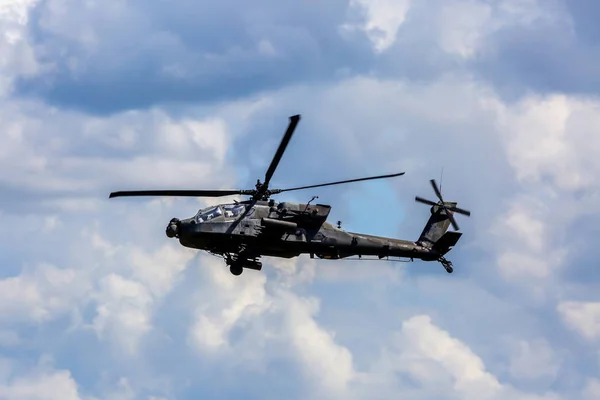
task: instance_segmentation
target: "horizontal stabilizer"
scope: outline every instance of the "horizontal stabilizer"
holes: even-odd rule
[[[440,239],[435,242],[433,248],[442,254],[444,254],[449,251],[452,247],[456,245],[462,234],[461,232],[451,231],[446,231],[440,238]]]

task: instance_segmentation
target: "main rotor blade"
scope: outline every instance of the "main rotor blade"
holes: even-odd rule
[[[300,115],[294,115],[289,118],[290,120],[288,127],[277,150],[267,171],[265,176],[265,180],[262,184],[267,187],[282,157],[298,123],[300,119]]]
[[[322,184],[313,185],[291,188],[281,190],[277,190],[277,193],[286,192],[297,190],[312,188],[328,186],[341,184],[355,182],[370,180],[388,178],[404,175],[406,173],[404,172],[393,174],[362,178],[354,179],[334,182]]]
[[[450,220],[451,224],[452,224],[454,229],[457,231],[459,230],[459,227],[451,212],[445,207],[446,214]]]
[[[435,179],[431,179],[430,182],[435,192],[437,197],[443,202],[444,202],[440,191],[437,186]]]
[[[438,203],[422,198],[418,196],[416,196],[415,199],[418,203],[419,202],[433,206],[439,205]]]
[[[119,191],[110,193],[109,198],[120,197],[145,196],[173,196],[196,197],[218,197],[232,195],[243,194],[247,191],[237,190],[141,190],[139,191]]]
[[[472,215],[471,214],[470,211],[466,210],[456,207],[452,206],[448,206],[447,208],[452,211],[455,212],[468,216]]]

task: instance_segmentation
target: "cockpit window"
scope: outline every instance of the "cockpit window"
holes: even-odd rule
[[[205,222],[211,220],[215,218],[223,215],[223,212],[219,206],[216,206],[209,209],[208,209],[197,215],[196,220],[198,222]]]
[[[235,218],[241,215],[245,210],[245,206],[242,204],[229,204],[223,206],[224,212],[226,218]]]

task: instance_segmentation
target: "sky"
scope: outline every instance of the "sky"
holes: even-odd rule
[[[111,0],[1,0],[0,17],[0,219],[0,399],[33,400],[318,399],[592,400],[600,398],[600,251],[595,244],[600,220],[600,29],[600,4],[594,0],[356,0],[298,1]],[[303,202],[318,194],[320,203],[332,205],[330,220],[348,230],[417,240],[430,210],[413,197],[435,198],[428,179],[442,177],[444,197],[473,212],[470,218],[457,217],[464,236],[448,256],[456,270],[451,276],[436,262],[399,263],[264,258],[262,271],[233,276],[220,258],[184,248],[163,234],[171,217],[187,218],[216,199],[168,198],[107,199],[112,190],[251,188],[263,175],[293,114],[303,117],[271,183],[282,188],[405,171],[406,175],[389,180],[294,192],[276,199]]]

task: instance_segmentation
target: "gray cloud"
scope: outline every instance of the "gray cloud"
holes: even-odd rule
[[[373,72],[377,75],[431,82],[449,71],[469,71],[493,83],[506,99],[521,98],[529,89],[549,92],[598,93],[599,50],[591,39],[594,27],[586,19],[595,12],[593,4],[553,1],[507,4],[500,2],[483,3],[459,1],[452,4],[435,0],[424,3],[412,2],[395,35],[396,40],[384,51],[375,53],[364,30],[343,28],[363,25],[371,18],[364,7],[350,6],[347,1],[337,0],[319,8],[282,1],[265,9],[260,4],[239,8],[234,1],[200,6],[195,2],[179,2],[177,7],[138,1],[121,4],[113,1],[98,9],[80,2],[69,3],[69,13],[63,13],[55,0],[43,0],[31,11],[29,26],[37,61],[48,68],[36,75],[23,76],[16,82],[19,95],[40,97],[53,104],[100,114],[161,104],[196,101],[208,104],[275,90],[291,84],[325,83],[347,76]]]
[[[595,0],[581,0],[575,2],[569,1],[565,1],[564,4],[568,11],[572,19],[573,23],[572,27],[580,40],[586,44],[598,49],[598,37],[600,37],[600,30],[597,23],[597,18],[600,14],[600,5]]]
[[[40,95],[52,103],[66,107],[83,109],[97,114],[126,109],[147,107],[157,103],[180,101],[199,101],[211,103],[281,87],[295,82],[330,81],[341,68],[364,73],[371,57],[370,47],[364,36],[356,35],[350,39],[343,39],[336,30],[346,20],[348,1],[336,0],[316,8],[287,1],[269,5],[253,4],[249,8],[232,1],[206,4],[189,1],[178,2],[177,7],[157,2],[136,1],[125,4],[109,2],[98,8],[80,2],[70,2],[68,14],[61,13],[58,1],[46,0],[39,3],[31,15],[30,27],[40,63],[52,65],[52,71],[32,79],[22,79],[18,86],[20,94]]]
[[[529,90],[550,94],[558,92],[567,93],[596,94],[600,92],[600,47],[592,45],[571,34],[567,24],[537,28],[508,29],[497,32],[490,38],[482,59],[476,62],[475,67],[484,78],[495,83],[498,90],[508,99],[521,97]]]

